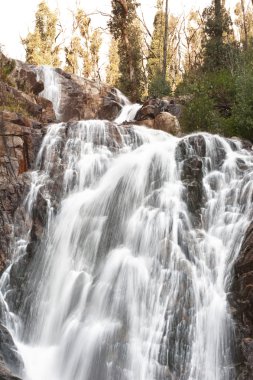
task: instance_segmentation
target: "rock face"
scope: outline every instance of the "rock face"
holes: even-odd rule
[[[10,256],[10,248],[9,244],[12,237],[13,229],[13,219],[15,211],[20,203],[27,183],[25,172],[31,168],[34,162],[43,137],[42,128],[43,125],[39,122],[28,118],[14,112],[2,111],[0,114],[0,196],[1,200],[0,209],[0,272],[5,268],[7,261]]]
[[[17,349],[10,334],[6,328],[2,325],[0,325],[0,354],[1,352],[0,361],[0,379],[18,379],[14,374],[22,373],[23,369],[23,363],[21,358],[17,351]],[[4,367],[10,368],[12,370],[8,370]]]
[[[231,305],[236,325],[236,345],[238,349],[236,353],[236,359],[238,370],[238,380],[251,380],[253,371],[253,221],[249,227],[243,241],[240,253],[234,269],[235,273],[234,278],[234,282],[232,286],[230,298]]]
[[[101,119],[111,120],[115,119],[121,108],[120,101],[116,90],[99,82],[95,82],[75,75],[66,73],[60,69],[55,69],[58,74],[57,79],[61,88],[60,101],[60,108],[59,112],[61,116],[61,121],[66,122],[72,120],[72,121],[76,120]]]
[[[0,379],[3,380],[21,380],[20,378],[11,373],[11,371],[7,369],[5,364],[0,358]]]
[[[150,99],[146,101],[137,113],[135,119],[137,124],[146,126],[150,128],[162,130],[173,135],[177,136],[181,135],[181,130],[180,125],[178,120],[178,116],[180,113],[180,106],[165,100],[157,99]]]
[[[203,185],[203,173],[202,169],[203,167],[203,160],[206,154],[206,146],[205,139],[200,135],[195,135],[193,136],[187,137],[180,141],[177,147],[176,155],[178,161],[182,167],[181,174],[181,178],[185,186],[184,199],[192,216],[192,222],[196,227],[200,222],[200,213],[205,199],[205,195]]]

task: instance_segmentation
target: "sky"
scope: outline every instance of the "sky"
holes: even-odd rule
[[[32,32],[34,23],[34,15],[40,0],[0,0],[0,44],[3,45],[5,53],[13,58],[24,60],[25,56],[24,48],[21,43],[21,37],[25,37],[30,29]],[[98,10],[109,13],[111,0],[48,0],[47,2],[51,9],[59,8],[62,24],[69,25],[71,18],[71,9],[75,9],[77,3],[88,13],[93,13]],[[211,0],[169,0],[170,13],[177,14],[187,13],[191,8],[202,9],[211,3]],[[155,11],[156,0],[140,0],[145,20],[151,30]],[[99,26],[106,27],[106,17],[92,15],[92,22],[95,27]],[[227,0],[227,6],[233,7],[239,0]],[[106,42],[108,38],[105,33],[104,38]]]

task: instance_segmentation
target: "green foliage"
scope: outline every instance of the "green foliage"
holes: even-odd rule
[[[233,47],[234,35],[232,25],[232,21],[224,6],[221,2],[216,0],[213,5],[209,7],[204,9],[203,14],[204,27],[205,37],[203,41],[204,53],[204,69],[209,71],[227,67],[230,63],[231,53],[231,48],[233,52]]]
[[[35,28],[33,32],[28,33],[27,37],[21,40],[23,45],[24,45],[26,53],[26,61],[29,63],[39,65],[50,65],[55,67],[60,65],[59,54],[60,46],[55,43],[59,34],[57,36],[57,16],[55,12],[51,11],[44,0],[39,3],[38,8],[35,15]]]
[[[163,10],[163,1],[158,0],[157,5],[157,12],[154,19],[153,30],[147,65],[148,77],[148,88],[149,96],[153,96],[154,88],[155,90],[156,96],[163,96],[164,94],[168,95],[170,91],[169,87],[175,87],[181,79],[181,74],[179,68],[178,54],[180,46],[178,28],[179,20],[180,19],[172,15],[169,16],[168,21],[169,33],[167,43],[167,60],[166,81],[161,81],[161,73],[163,72],[164,50],[164,42],[165,24],[166,16]],[[160,94],[158,84],[161,83],[161,89]]]
[[[167,96],[171,93],[171,89],[170,85],[168,81],[164,81],[164,79],[161,72],[158,72],[157,74],[153,76],[149,84],[149,96],[154,97],[160,97]]]
[[[190,133],[196,131],[205,131],[217,133],[219,130],[219,116],[214,106],[214,101],[206,94],[200,91],[197,95],[195,95],[191,102],[187,105],[182,117],[181,123],[185,131]]]
[[[0,111],[8,111],[17,113],[21,113],[24,116],[31,117],[31,114],[29,113],[25,104],[21,102],[21,101],[11,94],[4,93],[4,97],[0,97]]]
[[[253,141],[253,67],[249,64],[238,69],[238,71],[232,75],[230,71],[225,69],[215,72],[207,72],[195,77],[188,77],[177,89],[177,94],[182,95],[191,94],[191,99],[185,108],[182,119],[182,126],[186,132],[201,131],[206,131],[220,134],[231,137],[236,135]]]
[[[72,36],[69,45],[64,48],[66,63],[65,70],[73,74],[77,74],[81,71],[83,76],[90,79],[99,79],[99,53],[102,42],[101,31],[98,29],[93,30],[91,26],[91,19],[87,15],[83,9],[79,8],[73,15]]]
[[[236,99],[235,106],[233,110],[233,118],[234,126],[236,130],[236,134],[252,141],[253,141],[253,71],[252,67],[248,67],[245,71],[240,74],[236,79]]]
[[[210,7],[205,9],[203,16],[205,22],[204,33],[205,33],[203,63],[197,70],[191,69],[186,73],[181,84],[177,88],[176,95],[188,95],[188,101],[185,107],[181,122],[185,132],[204,131],[219,133],[226,136],[238,136],[253,141],[253,47],[248,44],[245,45],[245,33],[240,32],[242,36],[241,44],[235,41],[231,25],[231,20],[220,0],[215,0],[214,4]],[[239,14],[240,8],[237,4],[237,13],[240,17],[238,25],[242,28],[242,14]],[[247,37],[250,42],[251,32],[248,24],[248,30]],[[247,15],[246,21],[252,18]]]
[[[7,58],[3,55],[1,51],[0,52],[0,80],[1,80],[10,84],[9,78],[8,78],[14,69],[16,64],[14,60]]]
[[[119,71],[119,65],[120,59],[119,61],[118,45],[117,41],[113,38],[111,41],[111,43],[109,51],[109,63],[106,69],[106,81],[109,85],[113,86],[117,86],[119,79],[120,74]]]

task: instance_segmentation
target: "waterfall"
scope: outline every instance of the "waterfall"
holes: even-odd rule
[[[38,80],[41,80],[44,84],[44,90],[39,95],[51,101],[53,105],[53,107],[55,114],[57,120],[61,120],[61,108],[60,110],[61,102],[61,93],[60,76],[56,71],[54,68],[47,66],[40,66],[36,71]]]
[[[134,104],[128,104],[124,106],[123,107],[120,113],[115,120],[116,123],[120,124],[125,122],[133,121],[138,111],[142,106],[140,104],[136,103]]]
[[[10,267],[1,280],[1,293],[6,306],[6,324],[12,333],[25,364],[24,380],[204,380],[230,380],[236,378],[233,357],[233,324],[227,300],[234,262],[238,255],[243,236],[252,217],[253,173],[253,158],[240,142],[206,134],[200,134],[177,138],[163,132],[136,126],[125,128],[103,121],[94,120],[50,125],[37,158],[36,169],[32,174],[32,183],[24,204],[28,220],[42,207],[35,206],[39,196],[45,201],[47,220],[40,244],[34,257],[20,307],[16,315],[10,309],[7,302],[16,296],[11,294]],[[16,259],[24,254],[30,232],[18,240]]]

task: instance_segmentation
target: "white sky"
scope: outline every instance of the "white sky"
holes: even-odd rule
[[[0,44],[4,45],[4,50],[10,57],[24,60],[25,57],[24,50],[20,41],[20,37],[25,37],[29,30],[33,30],[34,15],[40,0],[0,0]],[[111,0],[48,0],[49,7],[53,9],[58,7],[60,11],[62,23],[67,25],[70,20],[70,9],[75,9],[77,1],[88,14],[97,10],[108,12],[110,8]],[[175,14],[187,13],[192,8],[202,8],[211,3],[211,0],[170,0],[170,11]],[[140,0],[146,23],[151,27],[152,25],[155,9],[156,0]],[[106,18],[101,16],[93,16],[92,21],[94,26],[106,26]],[[239,0],[227,0],[227,4],[233,7]]]

